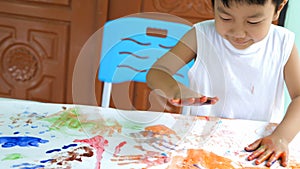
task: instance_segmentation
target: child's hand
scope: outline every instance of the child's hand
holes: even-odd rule
[[[197,106],[208,105],[212,105],[216,103],[219,99],[217,97],[209,98],[211,97],[201,96],[203,97],[195,98],[178,99],[169,99],[169,101],[172,105],[179,106]]]
[[[266,166],[269,167],[278,160],[281,159],[281,163],[280,164],[284,167],[286,167],[288,162],[288,143],[281,138],[277,137],[278,136],[269,135],[269,136],[256,140],[255,142],[251,144],[246,147],[245,148],[246,151],[254,151],[248,158],[249,161],[256,159],[255,164],[258,165],[265,161],[267,161]]]

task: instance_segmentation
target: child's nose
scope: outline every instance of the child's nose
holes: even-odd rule
[[[246,30],[242,27],[244,26],[235,26],[233,25],[232,29],[231,33],[232,31],[232,36],[238,39],[239,38],[245,38],[247,33],[246,34]]]

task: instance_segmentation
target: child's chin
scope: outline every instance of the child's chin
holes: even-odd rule
[[[252,42],[242,43],[242,44],[231,42],[230,42],[232,45],[233,46],[237,49],[241,50],[245,49],[249,47],[253,44]]]

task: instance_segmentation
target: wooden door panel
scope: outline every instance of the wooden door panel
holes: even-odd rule
[[[35,0],[35,2],[34,3],[29,0],[15,0],[11,1],[5,0],[0,0],[0,12],[3,13],[11,14],[21,16],[29,16],[44,19],[51,19],[67,21],[70,21],[74,18],[72,18],[73,10],[71,2],[67,4],[63,3],[64,5],[58,0],[54,2],[50,0],[46,1],[40,0]],[[72,3],[82,3],[83,0],[76,0],[76,1]],[[87,8],[81,8],[84,12]],[[25,21],[28,18],[24,18]],[[89,1],[91,0],[87,0],[85,1]]]
[[[70,1],[72,0],[23,0],[21,1],[30,2],[35,2],[43,4],[47,4],[60,5],[68,6],[70,5]]]
[[[78,56],[83,46],[88,39],[98,28],[102,26],[107,19],[108,4],[109,0],[0,0],[0,73],[0,97],[4,97],[26,99],[49,102],[64,103],[73,103],[73,92],[72,88],[74,67]],[[99,90],[100,84],[95,90]],[[95,57],[99,56],[95,53]]]
[[[67,52],[66,51],[68,44],[68,31],[69,27],[67,23],[50,20],[45,21],[45,20],[34,19],[29,17],[25,19],[10,15],[0,15],[0,42],[0,47],[1,73],[0,77],[2,82],[5,87],[0,89],[0,95],[10,97],[35,100],[53,102],[63,102],[65,97],[64,92],[66,65]]]
[[[143,8],[143,12],[159,12],[166,13],[180,17],[189,21],[193,23],[213,18],[213,8],[212,10],[211,0],[184,0],[186,1],[178,0],[144,0],[142,10]]]
[[[109,0],[108,12],[107,19],[110,20],[116,19],[122,17],[129,15],[134,14],[141,12],[142,2],[141,0]]]

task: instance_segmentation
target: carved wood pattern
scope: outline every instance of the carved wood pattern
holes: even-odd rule
[[[9,95],[10,97],[52,102],[62,102],[65,97],[64,93],[66,82],[65,77],[66,67],[65,68],[67,56],[66,50],[68,35],[68,24],[54,21],[41,21],[28,18],[26,20],[13,17],[9,17],[5,16],[5,18],[0,16],[0,50],[1,70],[0,81],[5,87],[0,88],[0,95]]]
[[[211,0],[145,0],[144,6],[143,6],[146,10],[147,11],[154,11],[172,14],[178,16],[188,19],[191,18],[198,18],[197,22],[198,21],[200,21],[208,19],[213,18],[213,11],[211,3]]]
[[[24,45],[14,45],[8,49],[4,54],[3,56],[4,60],[3,64],[4,70],[5,71],[10,75],[10,79],[17,81],[23,81],[23,82],[32,80],[37,73],[40,64],[39,62],[36,55],[34,53],[30,48]]]

